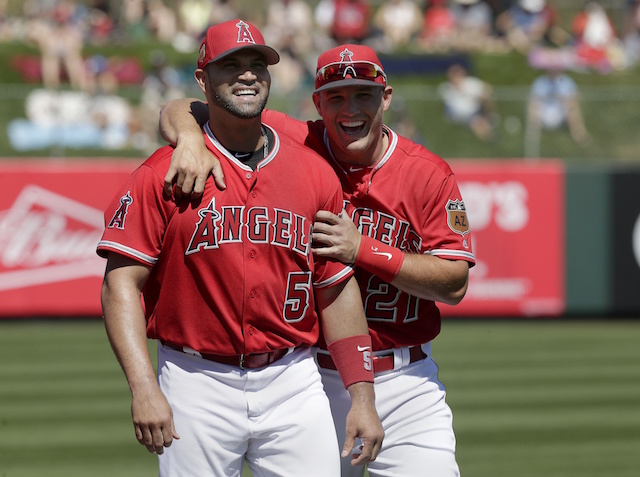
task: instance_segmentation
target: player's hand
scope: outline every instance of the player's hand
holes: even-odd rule
[[[353,383],[348,389],[352,400],[352,405],[346,420],[346,435],[341,457],[345,458],[351,455],[351,466],[363,465],[376,459],[381,448],[384,436],[384,431],[375,407],[375,401],[372,383]],[[359,449],[353,449],[357,437],[362,443]]]
[[[169,169],[165,177],[164,194],[168,199],[174,198],[173,186],[175,183],[175,199],[185,198],[197,199],[202,195],[208,175],[211,173],[218,188],[222,190],[226,189],[223,172],[220,162],[206,147],[200,137],[198,140],[179,140],[173,152]]]
[[[313,225],[312,242],[312,246],[313,252],[316,256],[334,259],[346,264],[350,264],[355,263],[360,245],[361,239],[361,235],[344,209],[340,216],[334,214],[328,211],[319,211],[316,216],[316,220]]]
[[[140,393],[135,393],[132,402],[132,415],[136,437],[140,444],[144,445],[150,453],[162,454],[164,451],[164,447],[169,447],[175,439],[181,438],[176,431],[174,426],[172,410],[164,395],[156,385],[155,388],[150,389]]]

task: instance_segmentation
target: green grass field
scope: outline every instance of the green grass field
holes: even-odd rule
[[[454,424],[458,440],[458,459],[463,477],[636,477],[640,466],[640,321],[498,321],[448,320],[433,348],[455,417]],[[144,477],[157,475],[156,459],[135,441],[129,411],[129,393],[122,373],[110,349],[100,321],[13,321],[0,323],[0,477]]]

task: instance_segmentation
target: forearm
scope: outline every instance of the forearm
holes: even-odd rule
[[[343,285],[321,290],[316,293],[320,310],[324,336],[327,343],[342,339],[351,336],[368,334],[368,327],[363,309],[360,291],[356,279],[353,277]]]
[[[171,407],[161,390],[147,349],[146,322],[140,299],[142,289],[149,275],[149,269],[130,259],[111,253],[109,258],[101,295],[106,331],[113,350],[126,376],[132,395],[131,411],[135,434],[138,441],[147,447],[148,452],[162,454],[165,447],[169,447],[174,439],[180,439],[174,425]]]
[[[468,285],[468,273],[469,267],[466,261],[460,260],[449,260],[429,255],[405,253],[404,260],[400,271],[391,282],[397,288],[416,297],[452,305],[458,304],[465,295]]]
[[[320,306],[323,331],[328,349],[344,384],[347,389],[355,383],[362,382],[373,383],[373,371],[371,354],[372,350],[371,338],[368,333],[368,326],[364,313],[359,288],[353,276],[344,286],[334,287],[340,289],[339,293],[330,290],[321,292]]]
[[[312,236],[315,255],[334,259],[364,269],[405,292],[417,297],[449,304],[457,304],[463,297],[466,292],[468,280],[468,264],[464,261],[451,261],[429,255],[405,253],[399,249],[383,243],[370,237],[362,236],[350,218],[335,215],[325,211],[319,211]]]
[[[375,406],[375,393],[373,383],[365,382],[358,382],[349,386],[347,390],[349,394],[353,405],[366,406]]]
[[[123,370],[133,395],[155,387],[157,383],[154,369],[147,349],[146,323],[140,300],[140,293],[132,287],[129,281],[122,278],[125,273],[122,267],[111,269],[105,276],[101,295],[105,327],[108,338],[114,353]]]
[[[148,353],[146,335],[137,324],[140,318],[129,312],[114,311],[110,312],[105,311],[105,326],[110,343],[115,355],[123,370],[133,396],[139,393],[143,393],[156,385],[156,379],[155,372]]]
[[[346,419],[345,432],[345,440],[341,456],[346,457],[351,453],[356,437],[360,437],[364,442],[361,455],[352,455],[351,465],[362,465],[375,459],[382,444],[384,432],[375,408],[374,378],[371,357],[372,347],[357,281],[352,277],[346,284],[316,291],[321,314],[323,329],[328,346],[341,378],[351,398],[352,405]]]
[[[407,253],[369,237],[362,237],[360,248],[355,263],[356,267],[361,267],[401,290],[419,298],[455,305],[461,301],[466,292],[468,280],[468,262],[442,259],[438,257],[424,254],[413,254]]]
[[[175,145],[183,138],[196,139],[202,141],[202,132],[201,127],[205,124],[208,119],[208,109],[205,103],[193,98],[169,100],[161,109],[160,116],[159,125],[161,136],[169,143]]]

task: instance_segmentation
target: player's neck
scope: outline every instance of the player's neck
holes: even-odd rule
[[[330,143],[331,150],[336,160],[344,165],[357,165],[363,167],[372,167],[378,163],[384,156],[388,148],[389,142],[389,138],[387,132],[383,130],[380,140],[376,141],[369,146],[366,150],[355,152],[354,154],[350,154],[340,151],[340,149]]]
[[[250,119],[244,119],[229,115],[221,118],[218,114],[217,118],[211,117],[209,121],[209,127],[216,138],[224,148],[231,151],[246,152],[251,152],[263,147],[263,143],[264,139],[261,127],[261,117]]]

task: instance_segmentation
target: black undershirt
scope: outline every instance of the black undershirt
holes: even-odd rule
[[[270,129],[265,127],[264,130],[266,134],[267,138],[268,146],[268,150],[265,154],[264,147],[260,147],[260,148],[252,152],[238,152],[229,150],[229,153],[233,155],[237,159],[255,171],[259,162],[263,160],[273,148],[275,140],[273,133]]]

